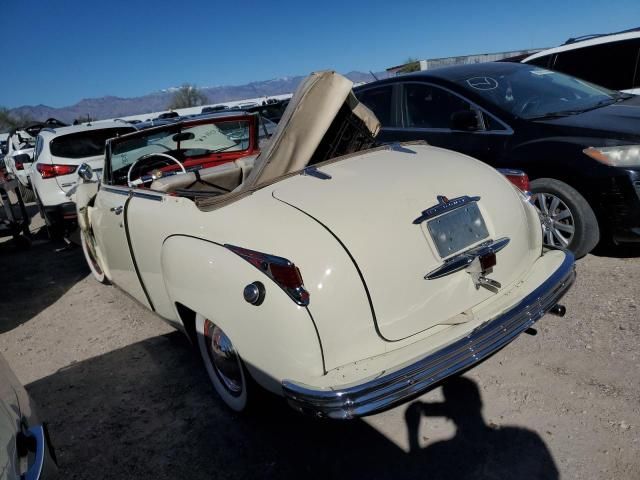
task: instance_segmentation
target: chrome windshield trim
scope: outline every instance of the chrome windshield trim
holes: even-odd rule
[[[458,254],[444,262],[444,264],[425,275],[425,280],[431,280],[440,278],[452,274],[465,268],[471,264],[475,259],[493,253],[497,253],[508,245],[510,241],[509,237],[504,237],[497,240],[490,240],[462,253]]]
[[[564,260],[553,274],[532,292],[506,312],[482,324],[470,333],[435,352],[397,370],[359,384],[320,389],[289,380],[282,381],[283,392],[290,405],[299,411],[317,416],[338,419],[350,419],[383,411],[420,394],[436,386],[444,379],[479,363],[511,342],[553,308],[570,287],[575,279],[574,256],[566,251]]]

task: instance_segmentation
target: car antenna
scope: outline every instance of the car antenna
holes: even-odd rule
[[[374,81],[378,81],[379,80],[374,73],[370,70],[369,72],[373,77],[376,80]]]

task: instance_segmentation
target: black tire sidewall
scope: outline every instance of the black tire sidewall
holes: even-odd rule
[[[600,231],[597,219],[593,210],[585,198],[574,188],[566,183],[556,179],[548,178],[540,178],[532,181],[530,186],[532,194],[543,193],[554,195],[563,201],[569,209],[573,217],[575,228],[574,235],[568,246],[568,250],[572,251],[577,258],[583,257],[593,249],[598,244],[600,236]]]

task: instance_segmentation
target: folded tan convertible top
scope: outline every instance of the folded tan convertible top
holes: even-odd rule
[[[241,187],[243,191],[263,183],[267,183],[287,173],[299,170],[306,167],[345,102],[349,105],[353,114],[362,120],[374,137],[380,128],[380,123],[373,113],[356,99],[352,92],[353,83],[343,76],[332,71],[313,72],[301,83],[291,100],[268,147],[257,158],[253,171]]]
[[[380,128],[380,123],[375,115],[364,105],[359,102],[352,91],[353,83],[343,76],[333,71],[312,72],[300,85],[294,94],[269,145],[256,159],[253,169],[243,184],[231,193],[215,197],[199,199],[197,203],[200,208],[210,207],[215,208],[236,200],[255,189],[270,183],[288,174],[304,169],[312,160],[316,162],[350,153],[361,148],[371,148]],[[340,136],[347,124],[351,124],[360,133],[358,141],[347,145],[341,142]]]

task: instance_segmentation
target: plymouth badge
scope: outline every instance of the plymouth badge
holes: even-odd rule
[[[424,221],[442,214],[443,213],[459,208],[467,204],[480,200],[479,196],[470,197],[466,195],[454,198],[450,200],[445,196],[439,194],[437,197],[439,203],[423,211],[421,215],[413,221],[413,224],[419,224]]]

